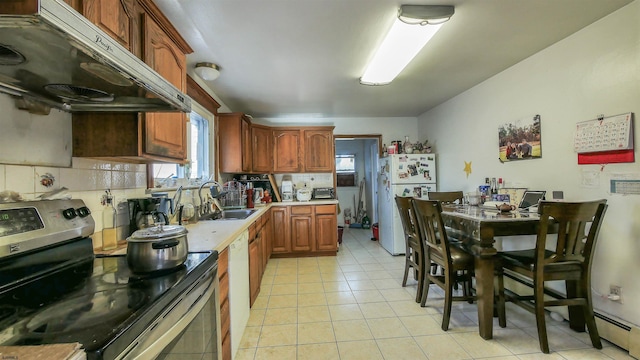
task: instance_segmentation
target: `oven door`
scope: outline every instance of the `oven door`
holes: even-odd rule
[[[205,274],[186,291],[175,299],[150,326],[127,347],[116,359],[163,359],[169,356],[195,354],[208,356],[201,358],[221,359],[221,341],[218,335],[220,331],[218,282],[217,273],[213,271]],[[183,338],[190,339],[182,342]]]

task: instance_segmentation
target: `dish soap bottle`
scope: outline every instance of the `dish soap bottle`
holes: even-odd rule
[[[117,248],[117,238],[116,234],[117,218],[117,212],[114,206],[114,198],[110,191],[111,190],[107,190],[105,195],[103,195],[102,204],[105,205],[102,216],[103,221],[102,240],[103,246],[103,250],[111,250]]]

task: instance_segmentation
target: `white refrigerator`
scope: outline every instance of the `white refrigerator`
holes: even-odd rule
[[[428,191],[437,191],[436,184],[436,154],[393,154],[379,159],[378,203],[379,242],[383,248],[393,255],[405,254],[405,243],[404,234],[400,217],[395,200],[395,196],[407,196],[427,199]]]

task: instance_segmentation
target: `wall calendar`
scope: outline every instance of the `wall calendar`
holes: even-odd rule
[[[576,132],[574,140],[575,151],[579,154],[613,151],[628,150],[633,150],[633,112],[604,118],[604,117],[592,120],[581,122],[576,124]]]

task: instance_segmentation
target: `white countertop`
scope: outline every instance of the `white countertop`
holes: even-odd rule
[[[187,236],[188,240],[188,249],[192,252],[216,250],[220,252],[226,248],[256,220],[272,207],[277,206],[321,205],[334,204],[339,204],[338,200],[331,199],[325,200],[314,200],[303,202],[296,201],[284,202],[277,202],[265,205],[255,207],[257,211],[247,218],[239,220],[208,220],[200,221],[194,224],[190,224],[184,225],[188,232]],[[113,255],[120,254],[126,254],[126,241],[122,241],[116,250],[103,251],[98,249],[94,249],[94,253],[109,254]]]
[[[320,205],[333,204],[338,204],[338,200],[332,199],[326,200],[314,200],[303,202],[294,201],[288,202],[278,202],[263,206],[256,207],[257,211],[247,218],[240,220],[211,220],[201,221],[195,224],[191,224],[185,225],[188,231],[187,237],[189,244],[189,251],[206,251],[213,250],[222,251],[230,244],[257,219],[271,207],[276,206]]]

